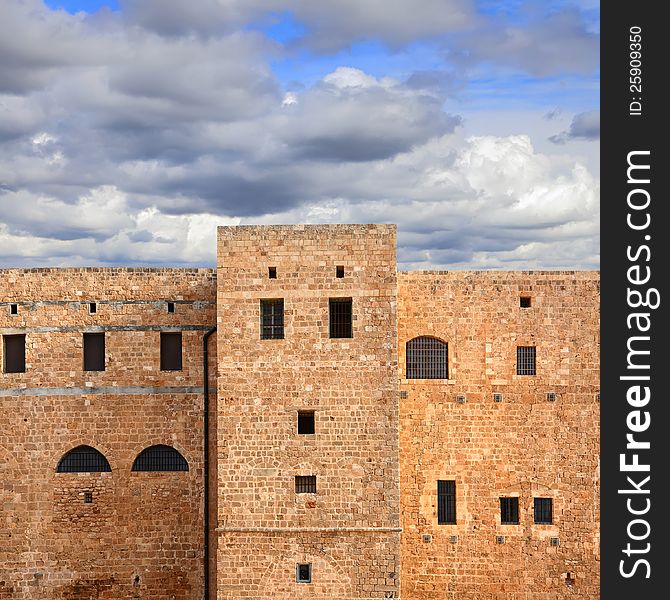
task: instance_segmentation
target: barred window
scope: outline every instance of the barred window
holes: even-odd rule
[[[534,522],[537,524],[552,524],[553,520],[553,498],[534,498]]]
[[[174,471],[189,471],[187,460],[174,448],[166,445],[154,445],[143,450],[136,458],[131,469],[132,471],[153,472],[159,471],[163,472]]]
[[[25,360],[25,334],[19,334],[17,335],[3,335],[3,369],[4,373],[22,373],[26,371]]]
[[[105,371],[105,333],[83,333],[83,339],[84,371]]]
[[[448,379],[448,344],[434,337],[422,336],[412,339],[406,343],[406,379]]]
[[[536,375],[536,348],[533,346],[517,346],[517,375]]]
[[[111,468],[105,456],[96,449],[86,445],[80,445],[67,452],[60,460],[55,471],[61,473],[100,472],[111,472]]]
[[[519,525],[519,510],[518,497],[500,497],[501,524],[510,524]]]
[[[330,338],[352,338],[352,298],[331,298],[329,301],[329,332]]]
[[[437,485],[438,513],[438,524],[456,524],[456,490],[455,481],[451,480],[438,480]]]
[[[260,330],[260,339],[284,339],[284,299],[264,299],[260,301]]]
[[[310,475],[312,476],[295,476],[295,493],[316,493],[316,476]]]

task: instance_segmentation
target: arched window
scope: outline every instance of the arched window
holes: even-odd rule
[[[406,379],[448,379],[448,344],[436,338],[423,336],[412,339],[406,343]]]
[[[166,445],[154,445],[143,450],[136,458],[132,467],[132,471],[189,471],[187,460],[174,448]]]
[[[105,456],[96,449],[86,445],[80,445],[67,452],[60,460],[57,466],[56,472],[63,473],[94,472],[111,472],[111,468]]]

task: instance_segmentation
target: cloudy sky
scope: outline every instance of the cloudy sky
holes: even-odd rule
[[[399,224],[398,258],[401,269],[476,269],[599,268],[599,3],[594,0],[0,0],[0,267],[107,265],[214,266],[216,224],[391,222]]]

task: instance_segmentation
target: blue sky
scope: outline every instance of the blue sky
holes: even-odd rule
[[[599,263],[599,4],[593,1],[351,0],[101,0],[6,0],[0,7],[0,145],[0,266],[101,264],[212,265],[215,223],[393,221],[399,225],[399,263],[405,268],[597,268]]]

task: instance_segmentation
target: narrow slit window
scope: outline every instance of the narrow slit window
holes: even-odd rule
[[[298,434],[315,434],[315,411],[298,411],[297,426]]]
[[[533,346],[519,346],[517,349],[517,375],[536,375],[536,348]]]
[[[167,312],[170,313],[175,313],[175,303],[173,302],[167,302]]]
[[[182,370],[182,332],[161,332],[160,337],[160,369],[164,371],[177,371]]]
[[[299,583],[311,583],[312,575],[312,565],[308,563],[296,563],[296,581]]]
[[[135,472],[165,472],[188,471],[189,469],[186,459],[175,448],[165,445],[155,445],[145,449],[136,457],[131,470]]]
[[[105,371],[105,333],[83,333],[83,345],[84,371]]]
[[[284,303],[283,299],[265,299],[260,301],[260,339],[284,339]]]
[[[352,321],[353,317],[352,310],[352,298],[331,298],[329,301],[329,332],[330,338],[352,338]]]
[[[18,334],[14,335],[3,335],[3,369],[4,373],[22,373],[26,371],[25,360],[25,334]]]
[[[530,308],[531,306],[531,297],[527,296],[521,296],[520,299],[520,307],[523,308]]]
[[[277,268],[275,267],[269,267],[268,270],[268,275],[270,279],[277,279]]]
[[[437,484],[438,516],[438,524],[456,524],[456,485],[454,480],[438,480]]]
[[[89,306],[89,313],[92,314],[97,314],[97,304],[94,302],[90,302],[88,306]]]
[[[311,475],[309,476],[295,476],[295,493],[316,493],[316,476]]]
[[[537,524],[553,524],[553,498],[534,498],[534,522]]]
[[[10,304],[10,314],[13,315],[17,315],[18,313],[18,304],[14,303]]]
[[[519,525],[519,508],[518,497],[501,497],[500,500],[501,522],[504,526],[506,524]]]
[[[344,278],[345,272],[344,266],[343,265],[340,265],[336,266],[336,277],[339,278]]]
[[[423,336],[412,339],[406,343],[406,379],[448,379],[448,344],[436,338],[426,336]]]

